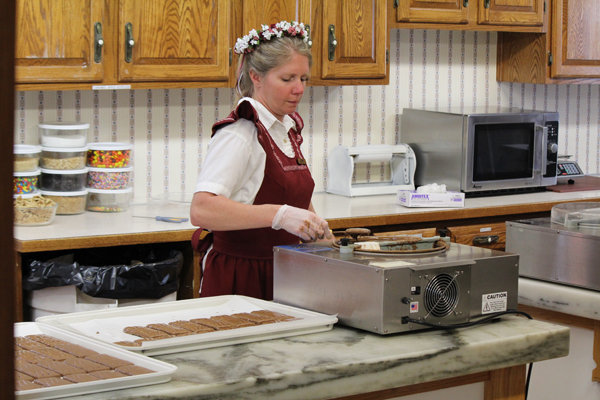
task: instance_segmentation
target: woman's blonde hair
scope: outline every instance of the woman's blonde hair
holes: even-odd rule
[[[280,38],[274,38],[255,47],[251,52],[241,55],[238,60],[237,93],[239,98],[244,97],[252,97],[254,90],[254,85],[249,75],[250,70],[255,71],[259,76],[264,77],[271,70],[287,63],[292,57],[294,53],[307,57],[309,62],[309,67],[312,66],[312,58],[309,45],[300,38],[284,36]]]

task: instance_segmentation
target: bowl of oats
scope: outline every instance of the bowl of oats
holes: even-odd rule
[[[14,224],[18,226],[39,226],[51,224],[54,219],[58,207],[57,203],[40,195],[30,196],[32,197],[19,195],[14,198]]]

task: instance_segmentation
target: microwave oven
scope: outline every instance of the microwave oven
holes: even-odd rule
[[[492,112],[477,109],[473,112],[404,109],[401,119],[400,139],[413,149],[416,157],[415,187],[433,183],[446,185],[447,190],[464,192],[466,197],[542,191],[548,186],[555,185],[557,181],[558,131],[559,116],[557,112],[503,109]]]

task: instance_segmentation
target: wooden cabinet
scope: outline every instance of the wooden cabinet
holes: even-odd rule
[[[307,27],[311,37],[313,62],[309,86],[327,86],[372,84],[385,85],[389,83],[387,49],[389,41],[387,23],[387,6],[385,2],[361,0],[346,1],[338,0],[313,1],[307,0],[237,0],[238,4],[235,10],[241,9],[239,17],[241,29],[236,30],[237,37],[244,35],[252,28],[259,29],[261,25],[275,23],[282,20],[303,22]]]
[[[29,1],[19,0],[16,4],[16,25],[15,76],[16,83],[75,82],[102,82],[104,73],[102,63],[94,60],[96,49],[101,50],[100,35],[96,35],[96,23],[101,23],[104,19],[104,10],[101,1],[64,0],[59,2],[52,0]]]
[[[111,85],[130,84],[131,88],[168,87],[222,87],[228,85],[230,64],[229,46],[231,42],[231,3],[227,0],[216,0],[208,3],[189,0],[127,0],[113,1],[89,0],[37,1],[17,0],[16,79],[17,89],[92,89],[92,84]]]
[[[522,32],[544,32],[546,28],[545,5],[548,0],[394,0],[395,9],[393,13],[395,18],[390,27],[405,28],[473,30],[511,31]]]
[[[596,0],[553,0],[550,14],[551,28],[548,34],[526,34],[502,33],[498,36],[497,81],[503,81],[544,84],[569,83],[600,83],[600,3]]]
[[[493,249],[498,250],[504,250],[506,243],[506,228],[505,223],[490,223],[490,224],[456,226],[447,227],[447,230],[450,234],[451,241],[456,243]]]

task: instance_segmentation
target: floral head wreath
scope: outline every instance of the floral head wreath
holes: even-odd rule
[[[234,48],[235,53],[240,55],[251,52],[262,43],[270,41],[272,37],[280,38],[284,36],[301,38],[305,42],[309,41],[308,33],[303,24],[295,21],[290,22],[282,21],[270,26],[262,24],[260,33],[253,29],[248,34],[241,38],[238,38]]]

